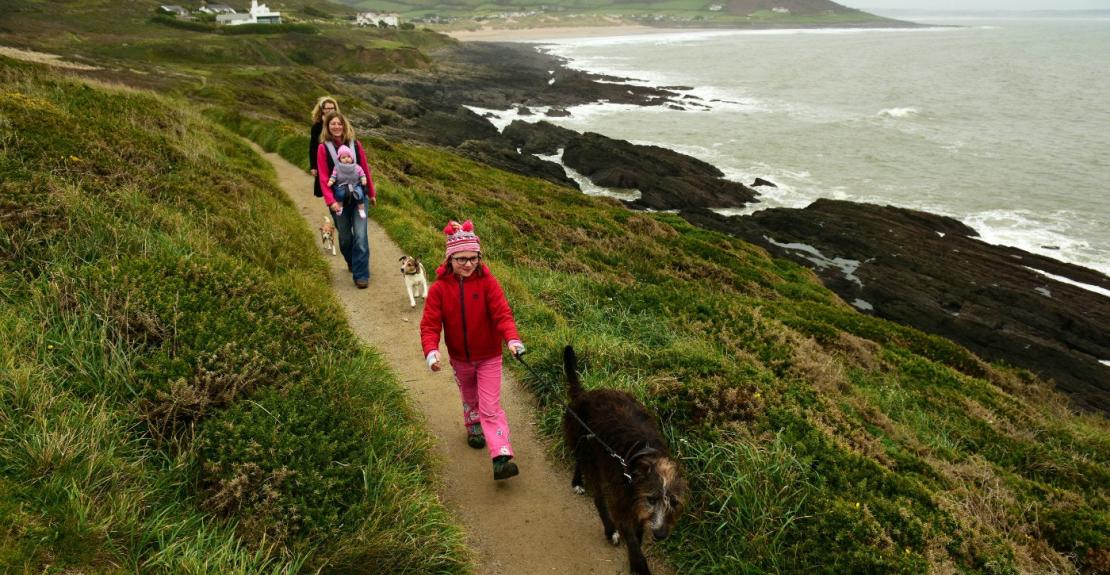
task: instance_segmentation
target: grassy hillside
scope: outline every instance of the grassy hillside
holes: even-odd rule
[[[488,2],[484,0],[341,0],[346,4],[361,10],[398,12],[408,19],[427,20],[432,16],[442,19],[459,19],[447,27],[484,25],[519,27],[562,25],[614,24],[619,22],[672,26],[783,27],[834,26],[876,26],[884,23],[894,25],[896,21],[873,15],[826,0],[561,0],[554,2],[539,0],[511,0],[500,2]]]
[[[432,66],[428,52],[453,41],[430,31],[362,28],[353,25],[353,9],[329,2],[289,1],[279,7],[285,18],[309,29],[256,28],[252,34],[228,34],[244,27],[217,27],[199,22],[190,23],[203,29],[176,26],[173,19],[158,15],[159,2],[152,0],[92,1],[68,3],[27,0],[0,14],[0,44],[62,55],[68,59],[101,67],[89,75],[98,79],[182,95],[194,102],[249,109],[286,116],[307,116],[316,94],[336,92],[339,74],[379,73]],[[181,2],[185,7],[198,8],[201,2]]]
[[[586,387],[617,387],[639,396],[659,414],[689,474],[694,496],[689,514],[663,548],[681,573],[1088,573],[1106,573],[1110,567],[1110,499],[1110,427],[1102,416],[1070,414],[1065,401],[1027,373],[986,364],[951,342],[857,313],[819,285],[806,270],[775,259],[741,241],[698,229],[671,215],[632,213],[613,202],[483,167],[440,152],[367,139],[383,199],[376,216],[405,250],[435,262],[443,246],[437,225],[450,218],[474,218],[491,266],[505,285],[543,381],[520,372],[544,406],[541,427],[556,437],[561,413],[560,347],[570,342],[583,354]],[[232,114],[220,120],[299,161],[302,136],[282,122],[260,123]]]
[[[276,186],[270,169],[239,138],[191,111],[185,102],[119,87],[75,81],[0,57],[0,327],[0,531],[0,573],[166,573],[468,573],[469,555],[434,494],[428,437],[421,432],[391,372],[376,353],[357,345],[326,285],[326,268],[299,214]]]

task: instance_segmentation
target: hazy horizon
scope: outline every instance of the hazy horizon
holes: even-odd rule
[[[1110,10],[1110,0],[974,0],[970,1],[964,0],[861,0],[857,2],[841,2],[843,5],[867,11],[890,9],[903,10],[938,11],[1047,11],[1070,10]]]

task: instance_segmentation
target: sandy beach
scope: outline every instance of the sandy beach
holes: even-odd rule
[[[690,30],[684,29],[661,28],[635,25],[620,25],[616,26],[543,27],[539,28],[509,29],[484,29],[472,31],[443,31],[443,33],[461,41],[515,42],[541,42],[545,40],[575,38],[592,38],[622,36],[671,33]]]

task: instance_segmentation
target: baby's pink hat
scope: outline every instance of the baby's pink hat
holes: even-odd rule
[[[341,145],[338,149],[336,154],[339,159],[345,155],[354,158],[354,155],[352,151],[349,147],[345,145]]]
[[[471,251],[480,252],[480,238],[473,232],[474,228],[472,221],[468,220],[460,224],[455,221],[450,221],[443,231],[447,237],[446,242],[446,257],[450,258],[455,253],[466,251]]]

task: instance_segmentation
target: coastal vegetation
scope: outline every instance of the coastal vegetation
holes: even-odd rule
[[[437,501],[429,445],[391,371],[375,350],[357,345],[334,300],[318,290],[327,273],[312,237],[260,158],[239,135],[304,166],[307,111],[316,95],[341,89],[335,72],[372,85],[375,72],[435,67],[434,48],[451,42],[428,32],[377,31],[364,37],[302,34],[226,37],[139,21],[124,43],[87,30],[96,14],[70,29],[81,40],[2,33],[28,47],[78,56],[103,67],[78,78],[0,57],[0,341],[0,542],[0,571],[252,573],[325,572],[467,573],[473,568],[458,528]],[[516,371],[540,404],[537,424],[555,440],[564,396],[558,354],[567,342],[579,349],[585,387],[614,387],[632,392],[658,414],[693,487],[688,512],[670,539],[654,548],[682,573],[1110,573],[1110,426],[1100,414],[1077,414],[1044,382],[1024,371],[985,362],[948,340],[859,313],[822,286],[809,271],[735,238],[698,228],[672,214],[632,212],[619,203],[477,163],[448,151],[385,138],[359,125],[383,197],[374,215],[405,251],[436,262],[445,219],[474,218],[490,263],[508,292],[540,378]],[[389,119],[386,96],[343,104],[357,118]],[[329,69],[335,42],[349,42],[343,54],[369,54],[358,70]]]

